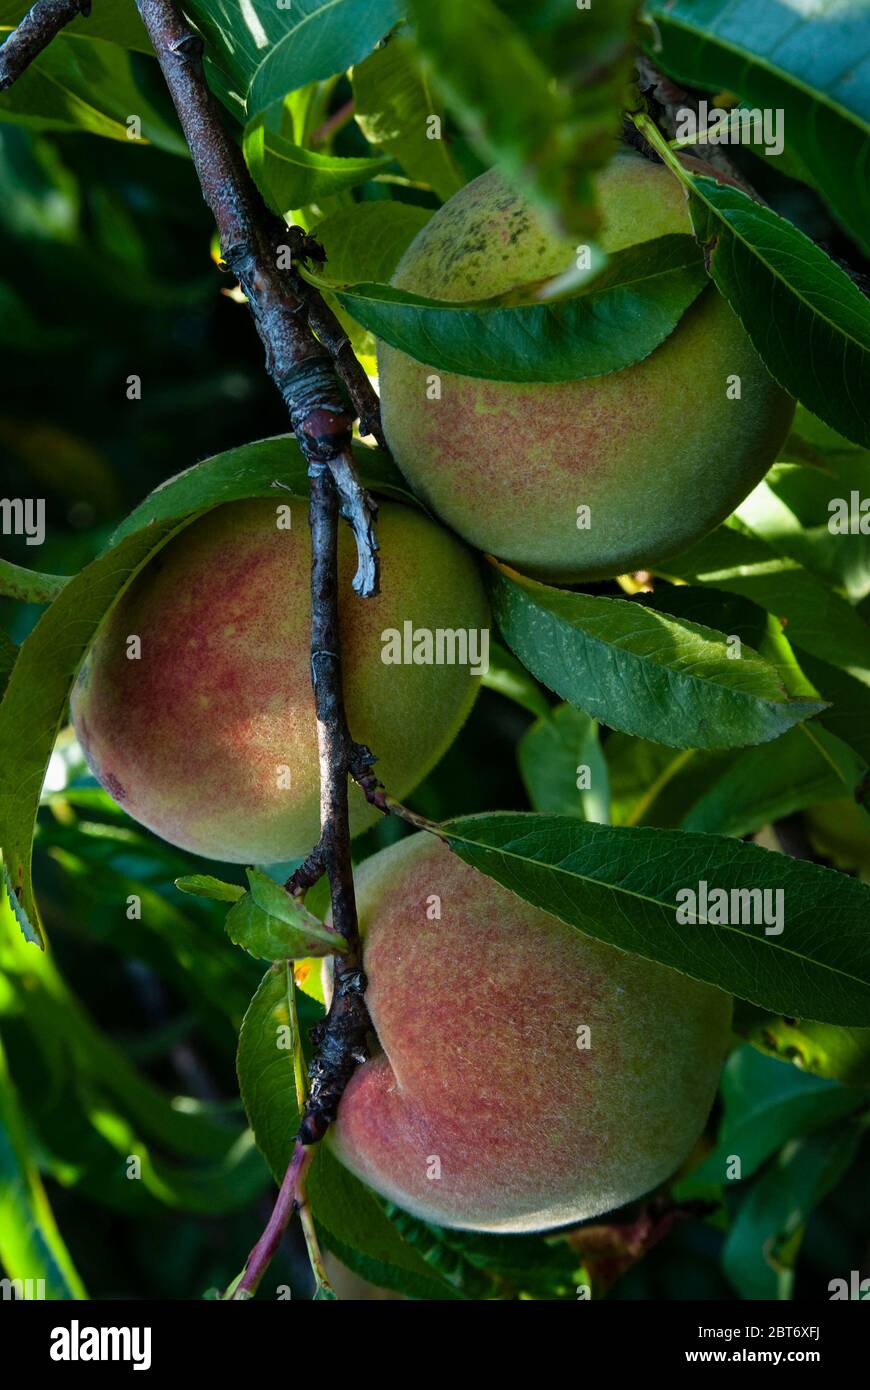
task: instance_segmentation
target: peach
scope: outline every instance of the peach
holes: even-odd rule
[[[378,1192],[418,1216],[442,1225],[495,1232],[521,1232],[551,1228],[600,1214],[647,1193],[672,1174],[698,1139],[710,1109],[729,1033],[731,998],[672,970],[594,940],[524,901],[458,859],[441,841],[423,833],[406,838],[362,863],[357,880],[368,1004],[380,1049],[352,1075],[327,1140],[344,1165]]]
[[[290,506],[291,529],[278,529],[275,501],[235,502],[215,508],[175,537],[137,577],[100,629],[76,684],[71,703],[74,726],[93,772],[129,815],[172,843],[209,858],[252,863],[285,861],[307,854],[319,835],[319,780],[316,723],[310,684],[310,543],[306,502],[281,495],[280,504]],[[340,544],[340,615],[346,704],[352,735],[378,755],[377,773],[395,796],[407,795],[446,750],[471,708],[479,682],[467,664],[383,664],[385,630],[487,629],[489,611],[474,558],[457,539],[413,507],[384,501],[378,525],[382,562],[382,590],[378,598],[361,600],[350,591],[356,556],[348,529],[342,525]],[[354,834],[370,825],[379,814],[351,787],[351,824]],[[131,655],[130,637],[140,638],[141,656]]]
[[[407,481],[434,512],[471,544],[543,579],[576,581],[650,567],[700,538],[726,516],[766,473],[788,432],[794,405],[768,374],[738,320],[713,285],[708,286],[657,350],[628,368],[590,379],[551,384],[521,384],[471,378],[439,371],[441,399],[430,399],[432,368],[382,343],[378,354],[385,434]],[[456,193],[418,234],[397,267],[392,284],[429,297],[456,300],[485,299],[558,274],[574,263],[575,247],[553,236],[537,214],[491,170]],[[617,155],[596,179],[604,221],[601,243],[609,253],[666,234],[692,231],[680,183],[663,167],[627,149]],[[736,377],[740,382],[739,400],[726,393]]]

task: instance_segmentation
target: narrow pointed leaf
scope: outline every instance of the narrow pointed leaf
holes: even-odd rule
[[[612,728],[681,748],[724,748],[768,741],[824,707],[819,701],[788,698],[775,669],[745,645],[739,659],[730,659],[727,635],[626,600],[603,598],[551,588],[493,563],[489,575],[493,611],[506,642],[535,677],[565,699]]]
[[[460,857],[522,897],[587,934],[711,984],[776,1013],[851,1026],[866,1026],[870,1015],[870,886],[830,869],[727,838],[681,831],[603,826],[566,817],[515,813],[494,813],[449,820],[438,828]],[[717,888],[728,894],[728,916],[747,919],[717,924],[714,911],[702,909],[702,882],[709,897]],[[681,923],[676,916],[687,889],[695,893],[701,921]],[[768,890],[768,922],[760,920],[765,898],[746,899],[745,890]],[[744,890],[743,898],[731,899],[733,890]]]
[[[514,382],[561,382],[597,376],[622,369],[648,356],[668,337],[707,282],[700,253],[691,237],[675,233],[613,254],[607,266],[581,294],[559,300],[505,305],[498,300],[475,302],[430,299],[389,285],[365,283],[342,287],[320,277],[308,277],[332,291],[346,310],[360,323],[384,341],[435,368],[471,377]]]

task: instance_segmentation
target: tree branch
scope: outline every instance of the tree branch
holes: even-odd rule
[[[316,1049],[309,1071],[310,1088],[298,1136],[304,1144],[317,1143],[335,1117],[342,1093],[356,1065],[367,1057],[366,1038],[370,1025],[364,994],[366,982],[362,967],[350,850],[348,799],[348,777],[356,748],[348,729],[343,700],[338,604],[337,511],[335,487],[323,467],[312,471],[310,507],[312,546],[311,598],[312,613],[311,670],[318,730],[321,798],[320,805],[321,836],[317,849],[319,867],[328,875],[331,893],[333,925],[347,943],[349,949],[334,958],[334,991],[327,1019],[312,1034]]]
[[[341,511],[354,532],[359,562],[353,586],[362,597],[378,592],[377,543],[373,527],[377,507],[357,478],[351,448],[353,418],[326,344],[319,342],[309,327],[309,306],[316,292],[309,286],[303,295],[294,288],[294,277],[279,267],[278,236],[286,243],[292,232],[268,212],[250,176],[239,149],[223,125],[216,102],[206,82],[202,64],[203,42],[182,16],[174,0],[137,0],[139,10],[153,45],[186,137],[205,199],[214,216],[220,236],[222,261],[238,277],[266,352],[266,367],[284,399],[297,440],[311,470],[325,463],[338,489]]]
[[[352,740],[343,701],[338,594],[338,532],[340,511],[354,530],[359,564],[353,587],[364,597],[377,592],[377,545],[373,525],[376,508],[356,476],[351,446],[353,418],[337,372],[366,431],[381,439],[378,402],[338,322],[317,291],[292,270],[293,260],[323,260],[323,250],[299,228],[288,228],[264,206],[237,147],[226,131],[203,73],[201,39],[186,23],[173,0],[137,0],[189,145],[205,199],[219,227],[222,260],[238,278],[266,351],[266,366],[283,397],[311,479],[309,516],[312,547],[311,592],[311,677],[317,721],[320,776],[320,839],[287,889],[300,892],[325,872],[330,884],[333,923],[349,948],[335,960],[333,1001],[325,1021],[318,1026],[306,1100],[292,1158],[267,1228],[254,1248],[233,1297],[248,1298],[255,1291],[294,1211],[300,1211],[310,1250],[315,1231],[305,1205],[304,1180],[313,1149],[335,1117],[343,1091],[356,1065],[365,1059],[370,1020],[366,1006],[350,848],[348,776],[358,777],[371,797],[377,795],[370,751]],[[289,248],[291,269],[282,269],[283,248]],[[313,1259],[315,1273],[322,1287],[322,1273]]]
[[[7,90],[50,43],[60,30],[78,16],[89,16],[91,9],[91,0],[38,0],[0,47],[0,92]]]

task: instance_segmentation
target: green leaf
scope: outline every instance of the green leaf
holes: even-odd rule
[[[596,597],[548,587],[493,563],[488,574],[493,612],[506,641],[530,672],[562,697],[613,728],[676,747],[719,748],[768,741],[824,707],[816,701],[788,698],[773,667],[746,646],[738,660],[730,659],[726,636],[703,626],[667,616],[628,600]]]
[[[681,821],[682,829],[738,836],[752,834],[764,825],[821,802],[853,794],[866,772],[866,764],[844,743],[814,723],[793,728],[774,743],[742,751],[720,775],[711,777],[708,785]],[[866,816],[867,832],[870,840],[870,816]]]
[[[160,1151],[213,1164],[223,1163],[242,1135],[227,1106],[200,1102],[165,1092],[129,1062],[128,1057],[93,1021],[65,984],[50,952],[35,952],[21,936],[5,903],[0,899],[0,967],[22,997],[23,1011],[32,1039],[32,1051],[45,1055],[52,1091],[65,1098],[59,1124],[62,1133],[70,1128],[70,1109],[65,1096],[76,1086],[89,1087],[88,1108],[119,1114],[138,1132],[137,1141],[152,1139]],[[31,1104],[49,1100],[46,1082],[29,1097]],[[119,1136],[122,1144],[130,1142],[128,1134]],[[124,1147],[124,1155],[139,1149]],[[124,1186],[129,1185],[118,1164]]]
[[[325,927],[280,885],[257,869],[246,869],[251,892],[243,895],[230,910],[226,920],[226,930],[231,940],[255,957],[269,961],[318,957],[346,950],[346,944],[339,934]]]
[[[17,646],[3,629],[0,629],[0,698],[1,698],[8,682],[9,677],[14,666],[18,651]]]
[[[387,1216],[376,1196],[336,1160],[327,1147],[321,1144],[309,1174],[308,1194],[321,1240],[350,1268],[361,1277],[381,1287],[396,1290],[412,1298],[431,1300],[454,1300],[463,1298],[463,1294],[446,1281],[422,1257]]]
[[[870,760],[867,723],[870,707],[866,688],[870,685],[870,627],[850,604],[821,580],[788,557],[782,557],[742,523],[732,520],[687,550],[660,565],[656,572],[688,582],[712,586],[745,596],[779,619],[806,675],[823,697],[835,703],[819,717],[826,727]],[[807,654],[816,661],[806,661]]]
[[[388,281],[404,252],[431,217],[431,210],[391,200],[357,203],[350,207],[340,209],[313,226],[312,233],[324,248],[328,259],[325,274],[330,281],[345,282],[356,280]]]
[[[45,574],[27,569],[0,558],[0,595],[25,603],[48,604],[54,600],[68,581],[68,577]]]
[[[175,885],[181,892],[213,900],[234,903],[244,896],[245,890],[238,885],[226,883],[210,875],[197,874],[180,877],[175,879]]]
[[[866,1101],[863,1093],[801,1072],[756,1051],[748,1044],[732,1052],[723,1071],[721,1090],[724,1113],[716,1145],[700,1166],[678,1184],[675,1193],[678,1200],[710,1184],[719,1185],[748,1180],[768,1158],[790,1140],[819,1130],[845,1117]],[[733,1161],[739,1158],[739,1174]]]
[[[214,85],[222,101],[237,111],[240,105],[251,118],[306,84],[338,74],[365,57],[382,37],[400,20],[402,12],[397,0],[296,0],[288,7],[260,4],[256,8],[245,0],[189,0],[185,6],[201,30],[216,67],[219,80]]]
[[[174,119],[153,103],[130,53],[118,45],[100,40],[84,41],[61,32],[8,91],[0,95],[0,119],[38,129],[83,131],[136,145],[151,144],[170,153],[187,157],[188,147]],[[133,114],[141,121],[141,139],[131,139],[127,120]]]
[[[692,750],[676,751],[651,741],[631,737],[617,732],[610,735],[605,746],[611,789],[611,820],[614,825],[649,825],[671,828],[678,828],[683,817],[719,770],[727,768],[736,755],[734,750],[715,752]]]
[[[601,375],[628,367],[651,354],[672,332],[687,309],[707,283],[700,254],[692,238],[675,234],[638,244],[613,255],[604,270],[578,295],[545,303],[504,304],[503,299],[475,302],[432,299],[387,285],[365,283],[344,287],[325,281],[349,314],[378,337],[432,367],[476,378],[518,382],[563,382]],[[307,276],[317,285],[325,283],[321,276]]]
[[[79,16],[63,29],[63,37],[87,43],[97,39],[109,41],[126,48],[153,55],[153,48],[138,13],[135,0],[111,0],[111,3],[94,6],[89,17]],[[16,26],[32,6],[33,0],[0,0],[0,38],[3,30]]]
[[[579,1257],[566,1242],[548,1239],[546,1234],[498,1236],[441,1227],[418,1219],[388,1202],[387,1212],[406,1240],[417,1249],[429,1265],[469,1298],[482,1300],[530,1295],[536,1298],[559,1299],[576,1299],[576,1287],[579,1281]]]
[[[443,109],[418,61],[413,42],[403,35],[395,35],[352,70],[355,120],[369,143],[396,159],[411,179],[429,185],[444,202],[463,186],[464,180],[451,157],[448,144],[443,137]],[[442,122],[436,139],[430,134],[430,122],[434,116]]]
[[[32,1158],[25,1121],[0,1042],[0,1267],[9,1279],[26,1281],[21,1297],[30,1289],[29,1297],[62,1300],[87,1298],[85,1289],[59,1232],[36,1164]]]
[[[859,444],[870,445],[870,425],[864,403],[870,374],[870,303],[850,277],[799,229],[737,188],[688,172],[668,149],[649,119],[639,117],[637,122],[690,192],[690,214],[696,235],[705,249],[707,266],[714,283],[739,318],[766,367],[780,385],[831,426]]]
[[[674,77],[702,90],[736,92],[747,106],[784,111],[782,126],[787,150],[797,155],[811,181],[852,237],[870,254],[870,182],[867,177],[870,130],[870,83],[867,78],[870,43],[865,0],[842,0],[833,7],[827,0],[812,0],[799,6],[767,5],[761,8],[752,0],[648,0],[643,10],[647,25],[646,46],[657,64]]]
[[[281,130],[282,108],[277,106],[258,116],[245,129],[243,141],[244,156],[254,179],[270,206],[283,217],[311,203],[319,202],[366,182],[387,167],[389,161],[387,157],[364,158],[338,157],[309,150],[291,141]]]
[[[301,498],[308,496],[309,482],[306,463],[293,435],[280,435],[247,444],[224,452],[187,469],[161,484],[133,510],[114,532],[110,543],[114,546],[127,536],[170,518],[188,515],[198,509],[254,496],[275,496],[276,504],[281,501],[282,488]],[[358,446],[353,451],[359,477],[372,490],[406,503],[416,504],[412,493],[388,455],[378,450]]]
[[[752,1187],[728,1234],[722,1254],[723,1270],[744,1299],[782,1299],[792,1297],[795,1264],[807,1219],[850,1167],[857,1151],[860,1134],[856,1125],[844,1122],[805,1138],[790,1141]]]
[[[836,1080],[850,1087],[870,1087],[870,1028],[844,1028],[826,1024],[806,1022],[789,1018],[765,1016],[751,1025],[744,1034],[753,1045],[765,1054],[793,1064],[802,1071]]]
[[[603,823],[609,822],[609,788],[607,764],[599,742],[597,722],[571,705],[561,705],[536,722],[523,736],[518,746],[518,761],[533,809],[537,811],[577,816],[582,819]]]
[[[545,693],[527,670],[508,649],[495,640],[490,641],[489,667],[482,677],[482,685],[513,701],[538,718],[547,719],[552,707]]]
[[[870,524],[859,511],[860,499],[870,497],[870,453],[854,449],[850,453],[828,454],[832,472],[780,463],[768,475],[736,509],[736,515],[779,554],[787,556],[843,592],[853,604],[870,595]]]
[[[532,903],[588,935],[669,966],[777,1013],[846,1025],[865,1025],[870,1004],[870,888],[846,875],[732,839],[682,831],[602,826],[566,817],[512,813],[495,813],[451,819],[438,827],[461,858]],[[727,916],[754,920],[717,923],[712,900],[705,913],[702,884],[711,901],[717,889],[727,894]],[[686,909],[688,889],[695,894],[699,922],[677,920],[678,905]],[[769,910],[780,904],[780,923],[762,925],[760,907],[765,900]],[[745,890],[758,890],[751,912]],[[731,900],[732,891],[745,891],[742,899]]]
[[[33,826],[45,772],[76,674],[101,621],[145,564],[187,523],[213,506],[246,497],[283,496],[277,481],[300,497],[307,494],[307,469],[296,441],[283,436],[246,445],[200,463],[162,484],[121,523],[111,541],[110,548],[67,583],[21,647],[0,707],[0,844],[19,908],[37,929],[39,918],[30,878]],[[409,501],[410,495],[391,464],[378,451],[359,449],[356,455],[365,485]]]
[[[301,1112],[296,1055],[298,1036],[292,967],[282,960],[265,973],[246,1013],[240,1030],[237,1057],[237,1071],[243,1104],[257,1144],[278,1184],[282,1181],[292,1152]]]
[[[608,161],[618,129],[624,86],[629,80],[634,0],[616,0],[581,11],[566,0],[545,7],[466,0],[411,0],[408,7],[420,48],[435,82],[482,159],[499,165],[563,230],[585,236],[594,230],[597,221],[588,174]]]

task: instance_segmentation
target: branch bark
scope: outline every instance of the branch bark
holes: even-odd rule
[[[362,597],[378,592],[377,543],[374,530],[376,506],[357,478],[351,446],[353,411],[335,369],[328,347],[314,336],[308,318],[317,293],[292,271],[279,268],[280,246],[289,245],[291,254],[313,250],[311,239],[287,227],[265,208],[239,149],[223,125],[216,102],[206,82],[202,63],[203,43],[172,0],[136,0],[162,70],[188,144],[206,203],[214,215],[220,237],[222,262],[238,277],[266,352],[266,367],[284,400],[297,439],[311,470],[326,464],[337,488],[342,513],[354,532],[359,562],[353,586]],[[360,370],[350,376],[355,389],[360,390]]]
[[[7,90],[50,43],[60,30],[77,17],[90,15],[92,0],[38,0],[19,24],[7,37],[0,48],[0,92]]]

